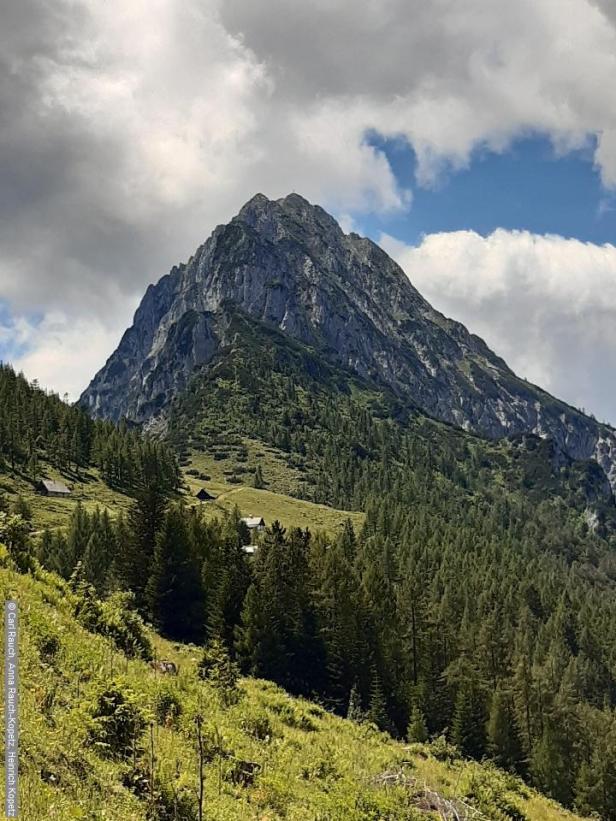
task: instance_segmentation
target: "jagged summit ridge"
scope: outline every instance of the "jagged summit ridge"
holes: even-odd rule
[[[299,341],[313,347],[326,358],[405,397],[435,417],[491,437],[528,432],[552,437],[560,449],[574,458],[595,458],[616,486],[616,438],[613,431],[518,378],[484,342],[460,324],[435,311],[417,291],[399,266],[372,240],[345,233],[326,211],[294,193],[274,201],[261,194],[255,195],[228,224],[219,226],[186,264],[175,267],[155,285],[149,287],[121,343],[80,399],[95,415],[146,422],[163,413],[173,398],[185,388],[196,369],[206,367],[230,341],[230,316],[239,311],[256,322],[274,326]]]

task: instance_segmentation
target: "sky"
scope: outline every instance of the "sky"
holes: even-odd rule
[[[277,0],[6,0],[0,13],[0,356],[43,385],[74,400],[115,348],[148,284],[193,253],[216,225],[228,221],[256,191],[277,198],[294,190],[331,211],[346,229],[370,236],[399,262],[417,288],[439,309],[481,335],[519,374],[602,419],[616,423],[616,382],[610,375],[616,352],[616,3],[612,0],[391,0],[306,0],[302,4]]]

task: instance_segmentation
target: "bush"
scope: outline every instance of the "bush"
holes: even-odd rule
[[[50,632],[46,632],[37,638],[36,643],[37,648],[40,657],[43,662],[49,665],[53,663],[60,649],[61,645],[60,639],[57,635]]]
[[[241,722],[241,727],[245,734],[257,740],[267,742],[271,741],[274,736],[274,732],[269,717],[264,713],[254,715],[250,715],[243,718]]]
[[[18,516],[20,516],[25,521],[30,523],[32,521],[33,515],[32,507],[23,496],[19,495],[13,503],[13,513]]]
[[[227,706],[236,703],[240,697],[240,692],[237,685],[239,677],[239,667],[230,657],[225,645],[218,639],[213,639],[204,651],[198,666],[198,673],[201,678],[208,681],[216,690],[223,704]]]
[[[306,715],[298,710],[292,705],[286,702],[278,702],[271,707],[278,715],[283,723],[290,727],[296,728],[306,732],[312,732],[318,729],[316,724]]]
[[[455,746],[448,743],[445,737],[441,735],[432,742],[429,747],[431,753],[437,760],[449,763],[452,763],[461,757],[458,750]]]
[[[195,798],[186,787],[182,786],[177,787],[157,778],[155,782],[153,791],[148,771],[138,765],[125,773],[122,779],[122,784],[141,800],[148,801],[147,817],[148,821],[196,821],[198,813]]]
[[[151,660],[153,656],[152,645],[147,635],[143,621],[137,612],[133,609],[134,597],[132,593],[116,592],[103,602],[97,598],[95,589],[88,583],[79,579],[79,565],[71,579],[71,585],[75,591],[75,617],[89,631],[109,637],[122,652],[131,657]]]
[[[495,771],[491,773],[489,771],[474,774],[471,784],[466,796],[480,811],[496,821],[526,821],[527,816],[511,801],[507,794],[507,785],[499,772]]]
[[[31,528],[30,524],[20,515],[0,511],[0,540],[8,549],[10,555],[19,571],[24,572],[33,571],[34,565],[29,535]]]
[[[158,724],[169,727],[176,727],[183,710],[181,702],[175,692],[169,688],[164,688],[156,695],[155,706],[155,712]]]
[[[118,592],[111,595],[102,605],[102,632],[113,640],[118,648],[129,656],[143,659],[149,661],[153,656],[152,646],[141,617],[134,608],[134,597],[132,593]]]
[[[128,688],[122,689],[117,684],[113,684],[98,695],[92,711],[92,718],[89,733],[90,741],[98,750],[103,755],[114,758],[126,759],[131,755],[146,726],[145,716],[137,704],[137,699],[133,691]]]

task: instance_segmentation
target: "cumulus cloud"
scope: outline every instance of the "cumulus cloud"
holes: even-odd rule
[[[128,324],[135,299],[174,263],[187,258],[218,222],[226,221],[256,191],[279,197],[294,189],[338,213],[350,215],[409,207],[411,192],[401,189],[385,156],[365,140],[371,130],[408,139],[419,158],[417,185],[431,185],[444,169],[465,167],[478,146],[501,151],[516,137],[535,130],[548,134],[560,152],[596,139],[595,161],[606,187],[616,186],[616,25],[608,0],[455,0],[372,0],[359,4],[346,0],[314,0],[301,4],[277,0],[107,0],[10,0],[5,4],[0,37],[0,299],[13,311],[13,322],[36,311],[66,317],[66,351],[78,321],[104,328],[94,360],[104,358],[103,339],[115,337],[117,326]],[[30,371],[47,360],[32,358],[28,373],[47,380],[47,373]],[[34,333],[29,342],[32,355],[45,341]]]
[[[0,321],[0,349],[3,348],[16,371],[25,373],[31,379],[35,379],[44,389],[68,396],[70,401],[78,398],[84,387],[109,354],[117,345],[125,328],[125,323],[122,318],[99,320],[95,316],[75,317],[58,310],[50,310],[37,320],[19,316],[14,320]]]
[[[430,234],[415,248],[383,234],[379,243],[402,266],[413,283],[438,310],[461,321],[481,336],[516,372],[576,406],[581,407],[612,423],[616,422],[614,388],[611,374],[616,356],[616,246],[609,244],[601,246],[555,236],[538,236],[525,231],[507,231],[499,229],[485,238],[472,231]]]

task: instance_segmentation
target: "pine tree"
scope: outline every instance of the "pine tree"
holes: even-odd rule
[[[355,683],[350,692],[348,707],[346,717],[350,720],[359,723],[365,720],[366,714],[362,708],[360,691]]]
[[[407,731],[407,738],[409,742],[414,742],[425,743],[428,739],[428,731],[423,713],[418,705],[414,705],[411,715]]]
[[[484,755],[486,747],[486,736],[485,729],[486,721],[484,697],[477,686],[469,682],[463,682],[459,688],[456,698],[452,726],[452,741],[463,755],[479,759]]]
[[[241,693],[238,688],[239,666],[232,660],[226,647],[219,639],[215,638],[209,642],[204,651],[198,667],[200,677],[207,680],[216,690],[223,704],[228,706],[237,702]]]
[[[547,716],[545,721],[542,735],[533,748],[530,765],[531,776],[536,786],[542,791],[564,804],[570,804],[573,794],[573,786],[566,745],[561,729],[553,716]]]
[[[263,476],[261,465],[259,463],[255,470],[253,486],[257,489],[261,489],[265,487],[265,482]]]
[[[92,531],[90,517],[79,501],[70,519],[67,539],[66,552],[65,569],[69,575],[78,563],[82,561]]]
[[[307,694],[312,690],[322,664],[315,617],[308,587],[308,535],[300,531],[293,531],[288,540],[280,523],[275,521],[264,535],[255,558],[253,583],[249,588],[242,613],[242,623],[238,633],[238,649],[248,671],[255,675],[270,678],[293,692]]]
[[[168,510],[157,538],[151,574],[146,587],[145,596],[151,620],[160,632],[174,639],[188,641],[199,641],[203,635],[203,595],[199,562],[191,541],[185,511],[181,506],[173,505]]]
[[[492,695],[490,710],[487,726],[487,749],[489,753],[499,766],[503,768],[520,772],[523,766],[523,756],[511,695],[499,688]]]
[[[152,569],[156,539],[164,518],[166,506],[166,499],[163,493],[152,485],[140,491],[128,514],[128,527],[131,535],[128,540],[119,545],[118,571],[120,567],[124,577],[124,586],[133,592],[139,609],[145,608],[145,588]]]
[[[372,680],[372,684],[370,690],[370,698],[367,718],[380,729],[386,731],[392,730],[387,710],[387,704],[380,678],[377,671],[373,669]]]

